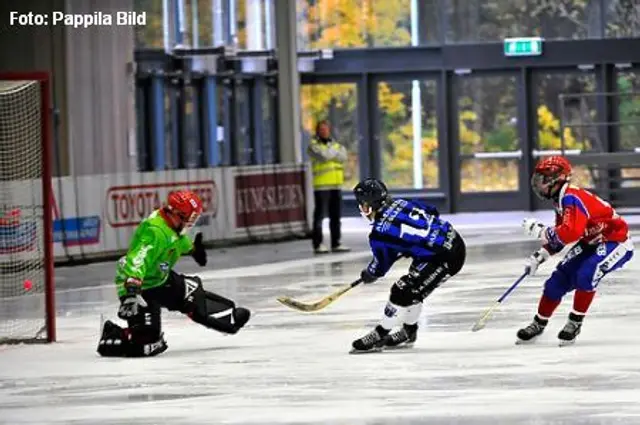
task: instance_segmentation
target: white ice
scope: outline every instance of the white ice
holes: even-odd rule
[[[535,345],[515,346],[515,332],[532,318],[544,279],[554,265],[543,265],[539,276],[528,279],[512,295],[483,330],[474,334],[469,330],[481,313],[516,279],[522,268],[524,249],[515,249],[492,261],[492,248],[484,254],[473,254],[461,273],[432,294],[427,303],[418,340],[414,349],[365,355],[348,355],[351,341],[370,330],[382,312],[391,283],[406,270],[407,263],[399,263],[388,276],[375,284],[356,288],[322,312],[307,315],[287,309],[274,301],[276,295],[285,294],[312,300],[355,278],[367,257],[361,253],[330,257],[347,261],[330,265],[328,257],[207,274],[206,286],[249,306],[255,312],[249,326],[235,336],[224,336],[202,328],[177,314],[165,314],[164,327],[170,350],[155,359],[102,359],[95,354],[100,312],[113,315],[116,304],[110,287],[59,294],[60,300],[78,299],[77,308],[58,320],[60,342],[50,345],[0,346],[0,424],[281,424],[288,423],[353,424],[640,424],[640,287],[637,282],[640,263],[635,257],[627,268],[604,280],[576,345],[559,348],[556,337],[565,320],[573,299],[568,296],[540,340]]]

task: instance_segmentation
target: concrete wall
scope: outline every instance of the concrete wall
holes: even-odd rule
[[[43,70],[51,73],[54,87],[53,97],[54,107],[60,111],[60,118],[55,149],[54,166],[57,175],[79,175],[123,172],[135,170],[135,147],[134,80],[133,70],[134,28],[130,26],[95,26],[87,28],[73,28],[60,25],[36,26],[25,27],[15,26],[9,27],[9,13],[14,10],[23,13],[33,12],[51,15],[53,11],[79,14],[100,11],[104,13],[132,10],[132,0],[1,0],[0,5],[0,71],[26,71]]]
[[[46,14],[53,10],[62,10],[64,6],[63,0],[1,0],[0,5],[0,71],[46,71],[50,73],[52,81],[54,105],[61,110],[66,110],[64,43],[64,28],[49,26],[9,26],[10,20],[10,12],[14,11],[25,14],[29,12]],[[67,173],[69,168],[68,153],[66,138],[66,123],[61,120],[59,146],[56,146],[53,168],[56,175]]]
[[[96,26],[85,29],[66,28],[67,95],[70,101],[68,107],[69,139],[72,156],[72,174],[79,175],[135,171],[135,158],[128,153],[135,154],[134,87],[134,26],[118,26],[114,24],[110,26]],[[100,11],[114,15],[118,11],[132,10],[132,0],[66,0],[66,9],[68,13],[80,14]]]

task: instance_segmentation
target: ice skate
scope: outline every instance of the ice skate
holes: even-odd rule
[[[564,346],[569,345],[574,343],[577,336],[580,334],[581,330],[583,316],[578,315],[571,313],[568,320],[563,329],[559,332],[558,337],[560,346]]]
[[[529,325],[524,328],[520,329],[517,334],[517,339],[516,344],[523,344],[533,342],[537,337],[543,333],[548,321],[540,318],[536,315],[533,320]]]
[[[392,350],[396,349],[407,348],[411,348],[414,344],[417,338],[417,325],[410,326],[405,325],[401,329],[391,333],[384,338],[384,348]]]
[[[376,328],[366,335],[354,341],[353,340],[351,354],[367,353],[372,352],[378,352],[382,351],[385,343],[386,331],[378,325]]]

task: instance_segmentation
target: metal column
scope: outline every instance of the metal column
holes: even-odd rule
[[[372,167],[370,161],[365,160],[370,158],[370,148],[374,135],[372,127],[373,117],[370,117],[369,100],[369,82],[370,78],[368,74],[362,74],[357,84],[357,123],[359,139],[358,147],[359,169],[359,180],[373,176],[371,172]]]
[[[204,109],[206,131],[204,133],[206,136],[205,141],[206,163],[208,167],[216,167],[220,165],[220,148],[218,140],[217,105],[217,83],[214,76],[206,76],[204,83],[203,109]]]
[[[460,148],[457,134],[458,130],[456,123],[457,119],[457,112],[456,97],[452,72],[442,70],[438,84],[437,98],[438,122],[437,120],[438,135],[439,157],[439,174],[440,184],[447,197],[448,212],[453,213],[457,212],[458,208],[460,193]]]
[[[536,109],[534,105],[535,100],[533,93],[532,71],[526,67],[521,69],[519,77],[517,80],[517,94],[518,132],[521,143],[522,156],[521,161],[519,178],[520,184],[520,192],[524,197],[524,204],[527,210],[533,210],[535,205],[534,199],[534,195],[529,182],[535,166],[535,159],[532,154],[535,147],[535,136],[537,117]]]
[[[276,1],[275,5],[276,37],[278,68],[278,87],[279,91],[278,122],[279,133],[278,142],[279,160],[283,163],[298,163],[302,161],[302,151],[300,129],[301,129],[300,110],[299,75],[297,65],[297,33],[296,8],[284,1]]]
[[[151,98],[152,122],[153,170],[157,171],[164,170],[166,165],[165,150],[165,135],[164,130],[165,126],[164,107],[164,77],[161,75],[153,75],[151,78]]]

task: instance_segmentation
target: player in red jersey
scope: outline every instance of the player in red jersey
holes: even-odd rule
[[[543,294],[539,302],[537,314],[531,324],[517,332],[518,342],[532,341],[543,332],[548,321],[566,293],[574,290],[573,309],[566,324],[558,335],[561,345],[574,342],[580,332],[583,320],[593,299],[599,282],[607,274],[620,268],[633,257],[633,245],[629,236],[627,223],[617,214],[610,204],[586,190],[570,185],[571,165],[565,157],[553,156],[541,160],[536,166],[531,182],[534,192],[542,199],[552,200],[556,211],[556,226],[547,226],[535,219],[525,219],[523,225],[526,234],[540,239],[543,246],[527,260],[527,267],[530,275],[534,275],[538,267],[552,255],[559,252],[567,245],[575,243],[545,283]]]

